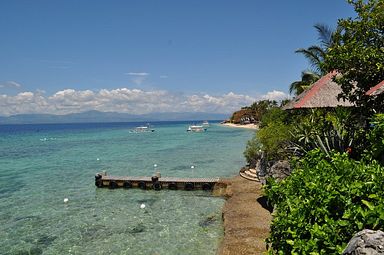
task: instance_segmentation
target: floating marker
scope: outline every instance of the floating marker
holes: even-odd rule
[[[141,204],[140,207],[142,209],[144,209],[146,207],[145,204]]]
[[[191,168],[192,169],[194,169],[196,167],[192,165]]]
[[[66,203],[70,200],[68,198],[64,198],[64,203]]]
[[[98,161],[101,159],[97,158],[97,162]]]

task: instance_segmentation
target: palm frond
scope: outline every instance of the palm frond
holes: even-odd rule
[[[315,55],[319,57],[320,58],[324,58],[324,57],[326,53],[326,51],[322,48],[320,46],[314,45],[312,46],[310,46],[307,50],[311,52]]]
[[[317,72],[321,73],[321,67],[322,59],[320,55],[319,57],[317,50],[309,50],[309,48],[307,49],[301,48],[294,51],[297,53],[303,54],[305,58],[307,58],[312,68]],[[314,47],[313,45],[312,47]]]
[[[318,38],[324,48],[329,49],[327,48],[331,47],[333,40],[332,38],[334,31],[330,26],[324,24],[318,23],[314,25],[314,26],[318,33]]]
[[[302,81],[307,83],[307,85],[310,85],[315,82],[319,79],[320,79],[320,75],[317,73],[307,70],[302,72],[301,77]]]

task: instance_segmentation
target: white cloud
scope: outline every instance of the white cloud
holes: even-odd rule
[[[0,84],[0,88],[21,88],[21,84],[14,81],[7,81],[5,82]]]
[[[161,79],[165,79],[169,77],[166,75],[161,75],[159,76]]]
[[[141,114],[155,112],[199,112],[222,113],[230,113],[261,99],[271,99],[286,98],[287,95],[283,92],[275,91],[269,92],[265,95],[257,98],[247,95],[238,94],[231,92],[221,95],[198,94],[188,95],[172,93],[168,91],[160,90],[146,91],[138,89],[120,88],[110,90],[106,89],[102,89],[98,91],[66,89],[57,92],[52,95],[46,95],[39,91],[35,92],[23,92],[13,96],[0,94],[0,115],[10,115],[24,113],[40,113],[63,114],[93,110],[123,112],[135,114]]]
[[[132,77],[131,80],[133,83],[139,86],[146,80],[149,75],[149,73],[145,72],[127,72],[129,73],[125,73],[125,75],[128,75]]]
[[[14,96],[0,95],[0,115],[8,115],[26,113],[39,113],[50,112],[49,108],[51,107],[45,98],[41,94],[37,93],[37,94],[30,92],[23,92]]]
[[[273,100],[280,101],[289,98],[289,95],[287,93],[280,91],[272,90],[274,91],[269,92],[261,97],[263,99],[269,100]]]
[[[142,72],[129,72],[124,74],[127,74],[125,75],[138,76],[148,76],[149,74],[150,73]]]

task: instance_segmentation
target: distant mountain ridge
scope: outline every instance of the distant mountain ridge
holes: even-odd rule
[[[68,123],[85,123],[108,122],[138,122],[145,121],[143,122],[160,121],[176,121],[189,120],[193,121],[204,120],[223,120],[228,118],[229,114],[206,113],[200,112],[175,112],[153,113],[138,115],[126,113],[110,112],[102,112],[94,110],[78,113],[74,113],[65,115],[43,114],[22,114],[7,116],[0,116],[0,124],[33,124]]]

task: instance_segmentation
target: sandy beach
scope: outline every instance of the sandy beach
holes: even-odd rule
[[[257,130],[258,129],[258,125],[254,124],[243,124],[245,125],[230,123],[223,123],[220,125],[229,126],[227,127],[242,128],[253,129]]]
[[[272,217],[270,212],[265,208],[265,199],[263,196],[263,192],[261,183],[247,180],[239,176],[237,176],[230,179],[224,180],[222,185],[227,187],[221,192],[225,193],[216,195],[224,195],[227,199],[222,211],[224,224],[224,237],[216,255],[240,255],[265,254],[267,250],[265,240],[268,236]]]

